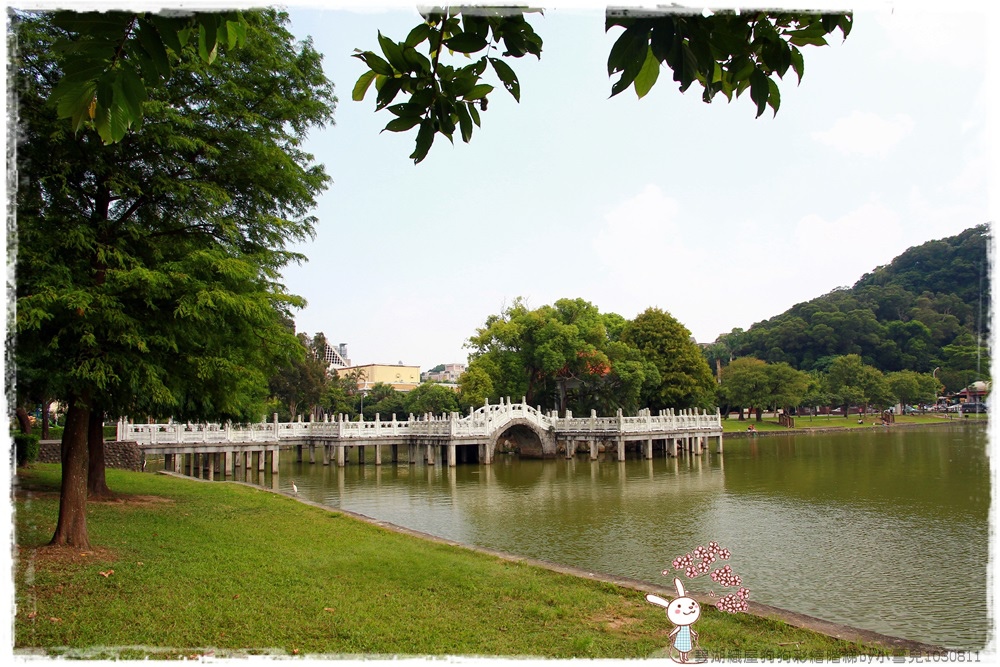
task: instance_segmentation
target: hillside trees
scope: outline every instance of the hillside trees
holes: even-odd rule
[[[48,13],[16,13],[11,28],[19,43],[15,61],[21,143],[18,151],[16,364],[50,380],[52,396],[69,406],[62,445],[63,475],[59,520],[52,543],[86,547],[87,431],[91,413],[115,416],[171,413],[178,418],[258,419],[267,396],[267,380],[275,368],[294,354],[295,338],[283,324],[291,309],[303,303],[279,284],[281,268],[302,258],[286,249],[288,243],[311,237],[315,220],[307,213],[329,178],[299,146],[306,129],[331,122],[335,98],[311,44],[294,42],[282,13],[263,11],[246,14],[248,43],[208,66],[193,42],[171,56],[169,78],[146,88],[141,129],[131,125],[117,142],[106,144],[88,119],[75,134],[52,100],[53,87],[80,63],[73,48],[55,48],[56,41],[73,39]]]

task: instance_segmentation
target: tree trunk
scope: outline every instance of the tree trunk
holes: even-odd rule
[[[90,547],[86,522],[88,438],[89,407],[82,407],[78,398],[69,401],[61,448],[62,476],[58,521],[51,545],[72,546],[83,549]]]
[[[87,488],[88,498],[95,499],[105,499],[114,496],[113,492],[106,486],[105,467],[105,451],[103,433],[103,412],[98,409],[92,409],[89,414],[87,439],[88,457],[88,475]]]
[[[20,430],[24,434],[31,434],[31,423],[29,419],[29,416],[25,408],[18,406],[16,409],[16,416]]]
[[[41,439],[45,440],[49,439],[50,417],[50,409],[49,411],[50,403],[46,397],[42,404],[42,430]]]
[[[758,422],[762,422],[762,418],[763,410],[762,408],[756,408],[755,411],[756,417],[756,421]]]

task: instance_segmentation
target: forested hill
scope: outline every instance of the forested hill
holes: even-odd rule
[[[804,303],[797,304],[783,314],[753,325],[748,331],[737,329],[721,337],[713,347],[732,356],[753,356],[769,362],[784,361],[801,370],[825,370],[835,356],[860,353],[864,362],[887,372],[903,370],[930,372],[939,367],[938,377],[947,385],[961,386],[978,363],[981,377],[989,374],[986,342],[988,337],[990,281],[988,258],[989,228],[985,224],[966,230],[959,235],[910,248],[891,262],[863,276],[853,287],[839,289]],[[977,339],[984,345],[977,359]]]

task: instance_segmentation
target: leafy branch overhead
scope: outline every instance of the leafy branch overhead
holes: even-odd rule
[[[172,66],[186,48],[210,65],[215,59],[221,46],[234,48],[242,45],[246,39],[247,23],[240,12],[206,13],[180,15],[122,12],[83,12],[61,11],[54,14],[53,23],[65,33],[53,46],[65,64],[61,79],[50,95],[60,117],[70,119],[75,133],[87,124],[91,122],[105,144],[119,142],[131,130],[140,127],[143,116],[143,104],[148,98],[147,89],[169,78]]]
[[[451,141],[457,129],[465,143],[471,140],[474,125],[481,126],[480,111],[485,112],[494,86],[481,81],[489,66],[506,90],[519,102],[520,86],[516,75],[508,64],[496,56],[520,58],[529,53],[540,59],[542,40],[524,18],[524,12],[541,11],[529,9],[480,7],[437,10],[423,14],[424,22],[416,26],[401,43],[379,34],[380,53],[356,50],[355,56],[370,68],[360,76],[351,95],[356,102],[364,99],[373,83],[377,92],[376,111],[385,109],[397,117],[386,124],[385,131],[401,132],[417,128],[416,148],[410,156],[417,164],[425,158],[438,132]],[[446,49],[450,54],[461,53],[471,60],[472,54],[484,53],[479,59],[459,68],[441,62],[441,55]],[[408,96],[403,102],[392,104],[401,93]]]
[[[656,84],[662,64],[668,66],[682,93],[696,81],[702,85],[704,102],[710,102],[720,91],[729,100],[749,89],[759,117],[769,105],[776,115],[781,97],[774,75],[782,79],[790,67],[801,81],[805,69],[801,46],[827,44],[826,36],[839,28],[846,39],[854,22],[851,14],[755,11],[741,14],[730,10],[705,17],[682,8],[654,10],[609,9],[606,14],[606,31],[623,28],[608,57],[608,76],[620,75],[612,85],[611,97],[632,86],[640,99]],[[460,7],[423,14],[425,21],[414,28],[402,43],[378,33],[381,53],[356,50],[355,56],[369,66],[354,86],[352,98],[362,102],[374,81],[377,92],[376,111],[387,109],[394,117],[384,129],[400,133],[417,127],[416,148],[410,156],[417,164],[425,158],[438,132],[453,142],[454,131],[459,128],[463,141],[469,142],[494,86],[481,82],[489,64],[505,88],[519,102],[521,92],[516,74],[505,61],[492,55],[503,45],[502,57],[520,58],[528,53],[540,58],[542,41],[525,19],[523,13],[541,11],[523,8]],[[477,60],[459,68],[440,63],[443,49],[466,56],[486,52]],[[400,93],[410,96],[404,102],[393,104]],[[417,49],[426,42],[427,57]]]
[[[773,75],[783,78],[789,68],[793,69],[800,83],[804,72],[804,61],[800,47],[808,45],[827,45],[826,36],[839,28],[845,39],[852,28],[852,15],[778,12],[720,12],[710,16],[682,14],[676,11],[634,12],[627,10],[608,10],[606,18],[606,31],[618,26],[625,29],[612,47],[608,60],[608,75],[621,74],[612,87],[612,97],[632,85],[639,98],[643,98],[657,81],[661,63],[670,68],[681,92],[685,92],[696,80],[703,88],[703,100],[708,104],[720,91],[730,101],[748,88],[759,118],[769,105],[776,115],[780,102],[779,90]]]

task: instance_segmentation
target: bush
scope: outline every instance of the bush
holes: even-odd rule
[[[39,454],[39,436],[36,434],[30,434],[18,433],[14,435],[17,466],[21,467],[25,465],[36,461]]]

